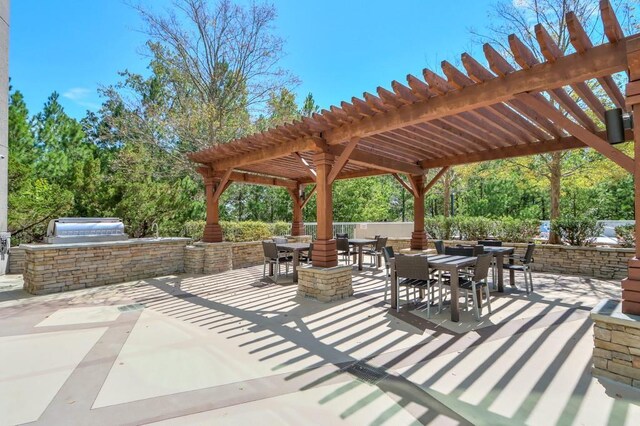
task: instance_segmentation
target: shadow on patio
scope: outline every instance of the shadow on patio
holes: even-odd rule
[[[381,272],[367,270],[354,276],[355,297],[338,302],[323,304],[296,296],[296,286],[262,281],[259,266],[210,276],[186,276],[152,279],[124,289],[125,295],[153,311],[208,330],[225,337],[229,359],[239,350],[255,362],[268,364],[272,375],[268,388],[257,387],[253,396],[242,396],[243,402],[320,389],[326,390],[314,396],[318,405],[339,404],[341,418],[359,420],[365,415],[369,424],[377,424],[409,414],[423,424],[448,418],[457,423],[487,424],[540,423],[549,424],[579,422],[624,424],[640,413],[638,394],[613,384],[606,388],[591,376],[592,330],[588,312],[598,299],[617,295],[616,282],[536,273],[536,293],[529,296],[517,291],[492,295],[495,310],[489,318],[501,317],[496,324],[486,324],[458,333],[428,320],[417,311],[391,312],[382,301],[384,283]]]

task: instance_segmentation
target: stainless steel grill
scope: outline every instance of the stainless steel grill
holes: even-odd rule
[[[124,233],[124,225],[120,219],[116,218],[59,218],[50,221],[48,226],[47,235],[45,242],[50,244],[59,243],[79,243],[94,242],[117,241],[128,239],[128,235]]]

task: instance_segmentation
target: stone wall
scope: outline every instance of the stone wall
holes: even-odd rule
[[[24,271],[26,258],[24,250],[18,247],[14,247],[10,249],[9,255],[9,259],[7,273],[12,274],[22,274]]]
[[[352,280],[352,267],[350,266],[340,266],[329,268],[321,268],[309,266],[303,266],[298,269],[298,295],[309,298],[315,299],[321,302],[329,302],[346,298],[353,295]]]
[[[196,274],[210,274],[222,272],[232,269],[239,269],[263,264],[264,259],[262,245],[262,241],[254,241],[250,242],[236,242],[208,243],[198,242],[193,245],[185,248],[185,272]],[[310,242],[312,237],[308,235],[289,237],[289,242]]]
[[[537,244],[535,250],[533,272],[555,272],[572,275],[584,275],[597,278],[614,279],[620,279],[628,276],[628,261],[633,258],[635,253],[633,248],[587,247],[580,247],[545,244]],[[516,247],[516,254],[524,255],[528,244],[522,243],[512,243],[504,242],[503,246]],[[454,240],[445,241],[445,245],[466,244],[476,244],[478,241],[465,241]],[[429,245],[433,248],[433,241],[429,241]]]
[[[134,239],[122,241],[99,243],[65,244],[37,244],[21,245],[25,252],[24,289],[33,294],[46,294],[102,285],[112,284],[135,280],[184,272],[184,250],[190,239],[186,238],[164,238],[160,239]]]
[[[606,378],[640,388],[640,317],[636,316],[626,315],[621,312],[621,305],[619,301],[607,299],[602,301],[592,310],[591,315],[594,325],[593,375]]]

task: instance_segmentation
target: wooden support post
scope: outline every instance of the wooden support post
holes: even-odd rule
[[[292,236],[299,236],[304,235],[304,226],[302,212],[302,205],[303,201],[300,195],[303,190],[303,186],[297,186],[299,187],[290,191],[293,203],[293,215],[291,233]]]
[[[640,315],[640,271],[640,165],[640,124],[634,125],[634,192],[635,214],[636,226],[635,224],[636,247],[635,257],[629,261],[628,278],[622,280],[622,312],[627,314]],[[640,117],[640,43],[632,43],[627,49],[627,53],[629,69],[629,82],[626,95],[627,107],[631,109],[635,117]]]
[[[410,246],[412,250],[423,250],[427,248],[427,237],[424,228],[424,197],[425,193],[424,188],[424,175],[412,175],[410,177],[414,191],[414,229],[412,233]]]
[[[214,197],[215,189],[215,180],[212,178],[205,178],[206,207],[206,223],[203,236],[203,242],[213,243],[216,242],[222,242],[223,238],[222,229],[219,223],[219,198]]]
[[[333,236],[333,224],[332,185],[327,181],[334,161],[334,155],[325,152],[321,152],[314,155],[314,162],[316,166],[317,225],[317,238],[314,244],[312,256],[313,267],[332,267],[337,266],[337,259],[336,242]]]

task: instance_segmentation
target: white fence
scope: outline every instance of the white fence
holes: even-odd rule
[[[413,230],[413,222],[334,222],[333,227],[333,234],[340,233],[347,233],[350,238],[357,238],[370,237],[376,235],[383,235],[388,237],[397,238],[410,237]],[[635,224],[634,220],[603,220],[598,222],[603,224],[602,242],[607,242],[603,239],[616,239],[615,227],[623,225]],[[310,223],[305,223],[305,234],[312,235],[315,240],[316,234],[317,223],[312,222]],[[550,221],[540,221],[540,230],[542,236],[549,233]]]

